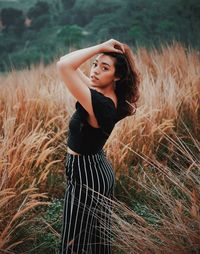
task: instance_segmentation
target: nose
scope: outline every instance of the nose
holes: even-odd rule
[[[99,74],[99,67],[97,66],[95,66],[93,71],[94,71],[95,76],[96,75]]]
[[[96,75],[100,74],[99,73],[99,72],[95,70],[94,73]]]
[[[97,75],[99,74],[99,71],[97,67],[94,69],[94,74]]]

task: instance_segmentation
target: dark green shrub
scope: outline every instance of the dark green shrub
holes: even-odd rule
[[[60,200],[54,197],[51,201],[51,205],[44,207],[37,212],[37,215],[39,211],[40,213],[36,219],[34,224],[30,229],[32,233],[35,237],[35,239],[30,249],[30,246],[28,254],[44,253],[42,254],[56,253],[58,250],[60,242],[60,238],[59,236],[61,232],[62,224],[62,220],[63,204],[64,200],[62,199]]]

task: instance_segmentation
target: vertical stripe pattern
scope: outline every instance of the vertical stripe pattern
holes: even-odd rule
[[[114,196],[115,176],[112,166],[102,149],[100,152],[90,155],[75,155],[67,153],[65,171],[67,178],[67,188],[65,193],[63,215],[61,238],[59,254],[111,254],[112,235],[111,232],[111,219],[112,205],[111,200]]]

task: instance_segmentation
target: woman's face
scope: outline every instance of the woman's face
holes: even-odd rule
[[[93,62],[92,65],[90,72],[90,78],[92,86],[103,87],[105,87],[113,84],[115,77],[114,72],[115,74],[115,69],[114,62],[115,64],[115,59],[109,56],[102,54],[101,54],[97,56]]]

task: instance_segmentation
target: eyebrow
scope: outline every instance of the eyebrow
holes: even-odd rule
[[[110,66],[108,63],[103,62],[101,63],[109,66]],[[94,62],[98,62],[97,58]]]

